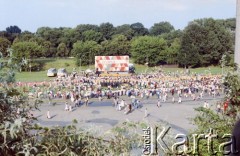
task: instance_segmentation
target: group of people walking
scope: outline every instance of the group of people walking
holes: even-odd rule
[[[96,99],[99,101],[112,98],[116,110],[120,111],[124,109],[127,114],[133,110],[139,108],[143,99],[156,99],[156,104],[159,109],[162,103],[170,102],[171,103],[181,103],[187,100],[199,100],[206,96],[214,98],[224,93],[224,88],[221,82],[221,76],[203,76],[199,77],[193,75],[189,76],[184,75],[170,76],[166,73],[158,72],[159,73],[147,74],[133,75],[126,77],[113,77],[83,76],[75,75],[75,77],[66,77],[56,78],[51,81],[47,81],[36,83],[26,84],[22,83],[18,83],[17,86],[23,88],[38,98],[49,99],[49,104],[54,99],[61,99],[65,100],[65,111],[72,111],[73,106],[78,107],[84,104],[87,106],[89,105],[89,100]]]

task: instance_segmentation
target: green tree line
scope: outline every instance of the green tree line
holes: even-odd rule
[[[82,24],[78,25],[74,28],[60,27],[61,28],[39,27],[35,33],[27,31],[22,32],[18,26],[10,26],[4,31],[0,31],[0,51],[4,57],[9,56],[7,48],[13,48],[13,56],[17,57],[16,61],[20,61],[23,59],[33,59],[39,57],[76,57],[77,63],[79,65],[94,64],[94,56],[99,55],[128,55],[133,59],[135,63],[143,64],[147,64],[150,66],[155,66],[163,64],[177,64],[182,67],[196,67],[214,65],[218,65],[223,53],[231,59],[234,46],[235,20],[234,18],[222,20],[224,19],[217,20],[210,18],[205,18],[192,21],[182,30],[177,30],[167,21],[156,23],[148,29],[141,23],[126,24],[114,27],[114,25],[108,22],[99,25],[87,24]]]

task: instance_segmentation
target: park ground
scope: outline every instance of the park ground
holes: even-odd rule
[[[55,126],[66,126],[71,124],[73,120],[77,120],[77,126],[82,129],[97,133],[98,134],[103,135],[110,132],[114,127],[121,126],[122,123],[127,121],[134,122],[143,122],[148,124],[149,126],[160,125],[171,128],[171,134],[188,134],[196,128],[191,121],[198,113],[193,109],[203,106],[204,101],[208,101],[210,105],[210,109],[216,110],[216,103],[224,98],[223,96],[214,98],[210,96],[207,96],[200,100],[194,101],[190,98],[184,99],[182,103],[178,104],[178,102],[172,103],[170,99],[166,102],[161,104],[160,108],[157,107],[157,98],[153,97],[149,99],[140,99],[142,106],[141,108],[135,109],[130,114],[124,114],[124,110],[118,112],[113,105],[113,99],[105,99],[102,101],[98,101],[98,99],[90,99],[90,103],[89,106],[82,105],[79,107],[74,107],[72,111],[65,111],[65,101],[61,99],[53,99],[50,105],[48,100],[44,100],[42,104],[40,105],[39,110],[35,110],[31,113],[38,119],[33,123],[48,127]],[[34,72],[22,72],[16,74],[16,81],[26,82],[47,81],[53,79],[46,76],[47,70],[50,68],[66,68],[69,73],[74,70],[79,71],[89,69],[87,68],[94,69],[94,66],[88,66],[76,67],[74,59],[68,59],[44,59],[45,62],[42,71]],[[222,74],[222,68],[218,67],[208,67],[206,68],[202,68],[190,69],[191,73],[200,74]],[[159,69],[154,67],[150,68],[143,65],[135,65],[137,73],[150,73]],[[172,66],[163,66],[161,69],[165,72],[184,72],[185,69]],[[128,103],[130,103],[130,99],[126,96],[122,98]],[[47,119],[47,112],[50,111],[51,118]],[[145,111],[146,107],[149,115],[145,118]],[[227,69],[224,70],[226,73]],[[70,103],[69,99],[68,103]]]
[[[170,99],[166,102],[161,104],[160,108],[157,107],[157,98],[153,97],[149,99],[141,99],[142,108],[134,109],[130,114],[124,114],[124,110],[118,112],[113,105],[113,99],[104,99],[103,101],[99,101],[96,99],[90,99],[90,103],[89,106],[85,106],[84,104],[79,107],[74,107],[72,112],[64,110],[65,106],[65,101],[57,99],[53,100],[51,104],[47,101],[46,101],[40,106],[40,110],[33,111],[34,116],[38,118],[37,124],[45,126],[65,126],[70,124],[75,118],[78,122],[79,128],[88,129],[92,129],[101,133],[107,132],[112,128],[126,121],[141,122],[145,122],[151,125],[158,123],[168,126],[176,133],[182,133],[187,134],[196,127],[192,124],[190,119],[195,117],[196,113],[197,112],[193,109],[203,106],[204,101],[208,101],[211,109],[216,110],[216,102],[222,100],[222,96],[214,98],[210,96],[206,96],[199,100],[195,101],[189,98],[184,99],[182,103],[172,103]],[[52,118],[47,120],[47,111],[49,110]],[[149,115],[148,117],[143,117],[145,116],[144,112],[147,107]],[[130,103],[130,99],[126,97],[123,97],[127,103]],[[68,103],[72,103],[69,100]]]
[[[70,73],[74,70],[79,71],[77,72],[82,71],[88,69],[93,69],[94,71],[94,65],[86,66],[76,66],[74,58],[65,58],[67,59],[59,58],[45,58],[41,59],[37,59],[36,61],[42,62],[43,66],[41,71],[29,72],[30,71],[24,72],[17,72],[16,75],[16,81],[19,82],[27,82],[46,81],[53,79],[46,76],[48,68],[55,68],[57,69],[62,68],[66,68],[66,70]],[[221,67],[217,66],[212,66],[208,67],[190,69],[191,74],[192,73],[201,74],[222,74],[222,72],[227,72],[227,68],[223,69],[223,71]],[[140,65],[136,64],[135,63],[136,73],[149,73],[157,70],[161,68],[159,67],[148,67],[144,65]],[[165,72],[183,72],[186,70],[183,68],[178,68],[175,66],[162,66],[161,69]]]

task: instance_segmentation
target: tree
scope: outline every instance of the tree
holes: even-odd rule
[[[77,27],[73,29],[74,31],[72,33],[73,42],[71,43],[74,43],[78,41],[84,41],[84,38],[83,33],[86,31],[91,31],[100,32],[100,30],[98,26],[97,25],[85,24],[81,24],[77,26]]]
[[[53,50],[52,51],[51,42],[49,41],[44,41],[42,45],[43,49],[43,56],[46,57],[51,57],[55,56],[55,51],[56,53],[55,49]]]
[[[40,40],[38,39],[43,39],[43,38],[36,36],[34,35],[36,34],[26,31],[23,32],[16,37],[13,43],[26,41],[37,42]]]
[[[13,63],[12,52],[13,52],[11,48],[9,48],[8,47],[7,52],[9,56],[10,57],[5,58],[0,52],[0,82],[3,86],[2,87],[7,83],[11,83],[15,82],[15,70],[17,67],[17,65]],[[1,88],[0,91],[2,91]]]
[[[134,33],[134,36],[143,36],[149,34],[148,29],[146,29],[142,23],[137,22],[137,23],[130,24],[132,25],[130,26]]]
[[[132,39],[134,35],[134,31],[133,30],[129,24],[123,24],[125,25],[118,26],[116,27],[115,32],[116,35],[122,35],[126,36],[128,40],[131,40]]]
[[[224,86],[228,89],[226,90],[227,92],[227,96],[230,101],[231,105],[235,106],[239,108],[240,108],[240,74],[238,72],[234,71],[229,70],[231,71],[229,72],[228,73],[224,78]]]
[[[194,154],[192,150],[189,154],[190,155],[218,155],[227,155],[222,153],[223,152],[226,152],[226,147],[231,145],[226,145],[224,150],[222,144],[227,142],[227,141],[232,139],[226,134],[231,134],[233,128],[236,121],[236,118],[232,116],[229,116],[225,114],[217,113],[212,110],[201,107],[194,110],[198,113],[197,114],[192,120],[192,122],[196,127],[189,135],[189,140],[188,140],[189,148],[194,146],[192,142],[191,144],[189,141],[194,139],[193,136],[194,134],[199,136],[199,134],[206,134],[206,136],[210,134],[212,137],[212,142],[208,142],[208,138],[202,139],[198,143],[198,151],[197,149],[195,153]],[[214,154],[216,150],[218,152],[220,147],[221,153],[219,152],[216,154]],[[217,135],[219,137],[213,137]]]
[[[99,29],[99,31],[103,34],[103,38],[104,40],[108,40],[111,39],[111,38],[114,33],[115,28],[114,28],[113,24],[112,24],[108,22],[106,23],[104,23],[100,24]]]
[[[167,58],[166,59],[167,64],[177,64],[178,62],[178,54],[180,50],[180,39],[176,38],[171,44],[170,47],[167,48],[166,53]]]
[[[224,27],[228,30],[230,30],[234,32],[236,28],[236,18],[230,18],[228,19],[224,19],[226,20],[220,19],[219,19],[215,21]]]
[[[101,46],[94,41],[87,41],[85,42],[79,41],[75,43],[74,43],[72,51],[71,51],[74,56],[75,56],[77,60],[76,64],[81,66],[83,65],[87,65],[94,64],[94,56],[96,56],[100,54]]]
[[[41,57],[44,50],[42,46],[39,45],[35,42],[17,42],[12,45],[13,52],[14,62],[18,64],[22,63],[22,68],[26,70],[29,69],[30,69],[31,72],[32,63],[32,59],[34,58]]]
[[[12,49],[14,50],[13,55],[15,57],[19,60],[19,59],[21,60],[23,58],[28,58],[26,59],[41,57],[42,55],[42,47],[40,46],[35,42],[17,42],[12,45]]]
[[[148,63],[149,66],[155,66],[164,62],[166,62],[166,56],[164,55],[167,48],[167,44],[165,40],[161,38],[157,37],[143,36],[141,37],[139,37],[133,40],[131,44],[131,53],[135,63],[142,64]]]
[[[17,26],[13,25],[15,26],[11,26],[6,28],[6,32],[11,34],[15,33],[16,34],[20,34],[21,33],[21,29]]]
[[[114,36],[112,40],[110,40],[102,42],[102,51],[103,55],[108,55],[112,56],[119,55],[131,55],[130,50],[130,43],[124,35],[118,35]]]
[[[77,25],[76,29],[75,27],[76,31],[80,32],[78,33],[84,33],[82,32],[87,31],[92,30],[97,32],[98,30],[99,32],[99,27],[97,25],[87,24],[79,24],[81,25]]]
[[[9,40],[5,38],[1,37],[0,38],[0,52],[2,53],[3,57],[6,57],[8,55],[7,52],[7,48],[9,48],[11,44]]]
[[[169,33],[174,30],[174,27],[168,22],[158,22],[160,23],[156,23],[150,28],[149,33],[154,36],[156,36],[160,35],[164,33]]]
[[[63,35],[62,30],[65,28],[54,28],[44,27],[40,27],[42,28],[38,28],[36,34],[38,37],[42,37],[44,40],[52,42],[51,43],[51,47],[57,48],[57,47],[60,43],[61,41],[60,40]]]
[[[175,30],[173,31],[172,31],[168,33],[164,33],[159,36],[160,37],[161,37],[167,41],[169,47],[170,45],[171,47],[172,41],[173,43],[175,39],[179,39],[181,41],[182,36],[183,32],[180,30]]]
[[[56,56],[63,57],[65,57],[69,55],[69,52],[67,48],[65,43],[60,43],[57,48],[57,51]]]
[[[15,88],[9,84],[13,84],[15,81],[15,71],[18,64],[15,64],[12,60],[12,50],[9,50],[10,54],[8,59],[4,58],[4,60],[0,55],[0,80],[1,84],[0,95],[0,99],[1,103],[0,108],[0,150],[1,155],[15,155],[22,150],[24,150],[24,146],[27,140],[31,138],[30,133],[28,132],[32,131],[31,118],[29,115],[30,110],[37,107],[39,100],[34,100],[31,102],[27,101],[27,98],[20,92]],[[17,112],[18,108],[20,110],[18,114]]]
[[[101,32],[97,32],[93,30],[86,30],[88,31],[84,31],[82,34],[83,38],[83,41],[94,41],[98,43],[100,43],[102,40],[103,36]]]
[[[221,57],[224,53],[227,53],[233,49],[233,42],[232,37],[230,32],[220,25],[214,20],[210,18],[211,19],[202,19],[191,22],[185,29],[183,33],[180,52],[179,54],[179,58],[180,60],[178,65],[183,66],[182,62],[184,62],[185,56],[186,54],[188,64],[194,67],[201,66],[213,65],[217,65],[218,64]],[[194,61],[192,60],[193,56],[195,56]]]

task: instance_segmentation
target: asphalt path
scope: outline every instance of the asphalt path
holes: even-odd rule
[[[170,127],[176,133],[182,133],[187,134],[191,130],[197,127],[190,122],[189,118],[193,118],[196,114],[195,108],[203,106],[204,101],[208,101],[212,109],[216,109],[216,102],[222,100],[223,96],[214,98],[209,96],[207,96],[199,100],[194,101],[190,98],[182,98],[182,103],[178,104],[178,102],[172,103],[170,98],[165,102],[161,102],[161,106],[159,109],[157,106],[157,97],[152,97],[148,99],[139,99],[142,106],[141,108],[135,109],[129,114],[124,114],[124,110],[118,112],[113,105],[113,99],[105,99],[99,102],[98,99],[89,99],[89,106],[82,105],[78,107],[73,107],[72,112],[66,111],[64,110],[65,106],[65,101],[57,99],[53,99],[52,104],[45,102],[39,107],[40,111],[36,110],[32,112],[34,116],[39,120],[34,122],[43,126],[65,126],[71,124],[75,118],[78,122],[78,127],[83,129],[95,131],[99,133],[105,132],[109,130],[113,127],[118,125],[125,121],[132,121],[139,122],[143,121],[149,123],[149,125],[156,123],[162,124]],[[131,99],[125,96],[123,97],[119,97],[126,101],[126,103],[130,103]],[[50,111],[51,119],[47,119],[47,113],[48,109]],[[146,107],[148,111],[148,117],[144,117]],[[70,103],[70,100],[67,101]]]

